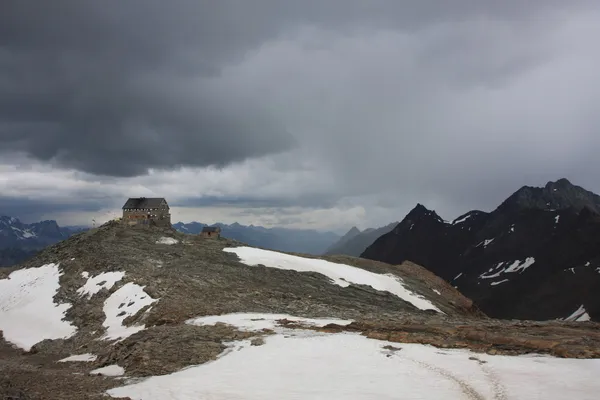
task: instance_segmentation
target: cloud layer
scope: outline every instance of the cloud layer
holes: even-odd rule
[[[312,211],[324,228],[349,224],[380,225],[399,219],[418,201],[451,218],[472,208],[490,209],[523,184],[538,185],[563,177],[600,192],[594,170],[599,168],[600,85],[597,78],[600,56],[592,50],[600,31],[600,12],[595,1],[457,1],[453,2],[423,1],[217,1],[128,1],[107,8],[95,1],[54,1],[50,7],[26,1],[8,3],[0,15],[0,148],[2,213],[10,213],[14,199],[29,198],[52,206],[70,204],[81,210],[118,208],[124,197],[138,195],[164,195],[182,209],[216,207],[234,218],[256,218],[282,225],[309,219]]]

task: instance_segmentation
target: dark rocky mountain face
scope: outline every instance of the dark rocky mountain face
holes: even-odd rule
[[[13,265],[21,262],[32,256],[38,251],[49,245],[57,243],[77,233],[87,228],[79,228],[59,227],[55,220],[49,220],[28,224],[23,223],[17,218],[5,216],[0,216],[0,267]]]
[[[445,222],[434,212],[421,205],[416,206],[394,230],[376,240],[360,257],[397,264],[407,260],[424,266],[456,287],[479,306],[488,315],[492,317],[541,320],[567,317],[583,307],[581,321],[589,317],[595,320],[600,319],[600,299],[597,295],[600,287],[600,197],[563,179],[540,188],[525,187],[518,190],[491,213],[472,211],[451,222]]]
[[[253,246],[272,250],[294,252],[318,255],[323,253],[330,246],[334,243],[339,240],[339,235],[332,232],[322,232],[314,230],[300,229],[274,228],[267,228],[259,226],[245,226],[238,223],[234,223],[230,225],[219,223],[210,226],[219,226],[221,229],[221,236],[243,242]],[[173,224],[173,228],[183,233],[194,234],[199,234],[204,227],[209,225],[198,222],[187,223],[179,222]]]
[[[328,248],[324,255],[333,255],[338,254],[358,257],[369,246],[379,237],[391,231],[399,222],[395,222],[376,229],[370,228],[361,232],[358,228],[354,227],[337,242]]]

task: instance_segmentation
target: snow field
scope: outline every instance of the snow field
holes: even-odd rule
[[[305,272],[318,272],[330,278],[333,283],[346,288],[350,283],[367,285],[379,291],[387,291],[423,310],[431,309],[442,313],[431,301],[407,289],[402,283],[402,279],[390,274],[377,274],[352,266],[330,262],[325,260],[300,257],[272,251],[246,247],[224,248],[223,251],[234,253],[240,258],[241,262],[249,266],[264,265],[268,267]]]
[[[156,302],[158,300],[152,298],[144,291],[142,286],[129,282],[116,291],[105,301],[103,309],[106,318],[102,326],[106,327],[106,332],[102,339],[111,340],[124,339],[139,331],[145,329],[145,325],[123,326],[123,320],[129,316],[134,315],[143,308]]]
[[[61,274],[58,264],[47,264],[40,267],[23,269],[12,272],[7,279],[0,280],[0,327],[6,340],[27,351],[35,344],[45,339],[57,339],[68,338],[76,333],[77,328],[67,321],[63,321],[66,311],[72,306],[68,303],[60,304],[54,303],[54,297],[60,287],[59,280]]]
[[[587,360],[560,359],[544,356],[491,356],[463,350],[441,350],[428,345],[395,343],[375,340],[353,333],[325,334],[301,330],[296,334],[290,334],[291,329],[276,329],[277,334],[264,337],[265,345],[251,346],[249,340],[236,342],[217,360],[166,375],[151,377],[140,382],[112,389],[107,392],[110,396],[145,400],[164,399],[237,399],[258,400],[326,398],[330,400],[344,399],[357,400],[386,399],[510,399],[521,400],[537,399],[556,400],[570,398],[581,400],[596,400],[600,384],[595,378],[600,371],[600,360],[593,359]],[[274,321],[282,315],[256,314],[231,314],[198,318],[203,323],[227,322],[248,330],[260,330],[267,325],[264,321]]]
[[[94,277],[89,277],[89,274],[86,272],[82,273],[83,277],[88,279],[85,285],[78,289],[77,293],[82,296],[87,295],[88,299],[90,298],[104,288],[109,290],[113,287],[115,283],[121,280],[125,276],[125,272],[108,272],[102,273]]]

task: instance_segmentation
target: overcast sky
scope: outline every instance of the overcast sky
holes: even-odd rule
[[[104,221],[117,213],[128,196],[166,197],[173,209],[173,221],[222,222],[327,229],[379,226],[401,219],[418,201],[450,220],[471,209],[491,210],[522,185],[539,186],[562,177],[600,193],[600,76],[600,51],[600,3],[596,0],[415,1],[303,0],[203,0],[51,1],[4,0],[0,8],[0,212],[29,222],[48,217],[62,224],[89,224],[92,218]]]

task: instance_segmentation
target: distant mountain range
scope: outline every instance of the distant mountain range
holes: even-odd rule
[[[76,226],[70,227],[59,227],[56,221],[50,220],[29,224],[22,223],[17,217],[0,216],[0,267],[14,265],[26,260],[47,246],[63,240],[79,232],[89,229],[89,227]],[[266,228],[259,226],[246,226],[236,223],[230,225],[219,223],[210,226],[221,226],[223,236],[243,242],[250,245],[267,249],[290,252],[304,253],[316,255],[322,254],[325,250],[339,239],[341,235],[331,232],[322,232],[314,230],[278,228]],[[180,232],[198,234],[207,224],[196,222],[187,223],[179,222],[172,226]]]
[[[479,306],[487,314],[491,317],[542,320],[559,318],[583,321],[589,319],[600,320],[600,205],[600,196],[572,184],[565,178],[539,188],[526,186],[514,193],[492,212],[471,211],[451,222],[446,222],[433,211],[419,204],[392,230],[380,237],[362,253],[360,257],[395,264],[411,261],[423,266],[452,284]]]
[[[17,218],[5,216],[0,216],[0,267],[4,266],[8,266],[22,262],[47,246],[63,240],[77,233],[87,229],[82,227],[59,227],[55,220],[49,220],[28,224],[23,223]]]
[[[184,233],[199,234],[204,226],[216,226],[220,227],[222,236],[242,242],[251,246],[280,251],[303,253],[318,255],[322,254],[329,247],[341,238],[338,234],[331,232],[322,232],[314,230],[279,228],[267,228],[253,225],[247,226],[235,223],[229,225],[221,223],[209,225],[198,222],[193,222],[187,223],[179,222],[172,225],[177,230]]]
[[[346,255],[358,257],[363,253],[365,249],[381,236],[389,232],[397,226],[398,222],[394,222],[383,227],[377,228],[370,228],[360,231],[357,227],[353,227],[335,243],[328,248],[324,253],[324,255],[333,255],[337,254],[342,255]]]

